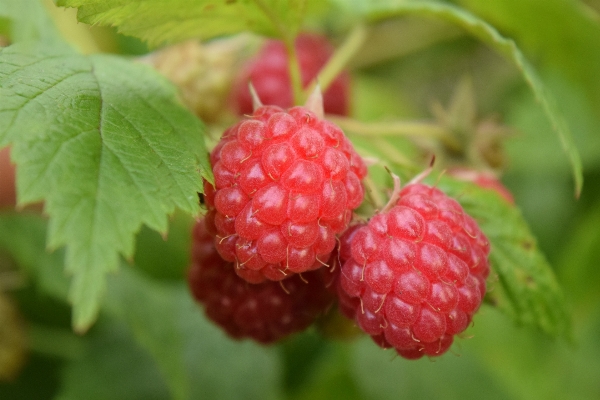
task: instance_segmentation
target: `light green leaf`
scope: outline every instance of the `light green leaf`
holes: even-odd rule
[[[208,39],[224,35],[247,31],[280,38],[293,37],[299,29],[308,0],[160,0],[58,0],[57,5],[67,7],[77,7],[79,21],[94,25],[109,25],[118,27],[120,32],[146,40],[152,45],[176,42],[192,38]]]
[[[12,46],[0,51],[0,146],[12,143],[12,156],[18,165],[17,188],[19,203],[45,200],[45,211],[51,216],[47,243],[51,249],[66,245],[66,270],[73,275],[69,298],[73,304],[73,323],[76,330],[85,330],[92,324],[97,314],[105,287],[105,274],[118,268],[119,254],[131,258],[134,250],[134,235],[144,223],[163,234],[167,228],[167,216],[177,208],[196,214],[199,210],[197,193],[202,191],[201,174],[212,180],[203,141],[203,125],[177,101],[175,90],[168,82],[149,67],[110,56],[99,55],[87,57],[71,54],[49,52],[41,48]]]
[[[124,268],[119,275],[110,279],[109,294],[106,309],[110,315],[125,322],[130,329],[136,341],[151,354],[171,390],[171,399],[255,399],[266,400],[280,398],[278,391],[278,380],[281,369],[275,349],[264,347],[248,341],[238,342],[231,339],[222,331],[204,318],[201,308],[193,302],[187,287],[181,284],[173,285],[155,283],[129,268]]]
[[[45,251],[47,223],[41,216],[23,213],[24,214],[0,214],[0,251],[9,254],[26,276],[36,282],[37,286],[42,292],[62,301],[66,301],[69,284],[68,280],[61,268],[64,262],[64,251],[49,252]]]
[[[510,316],[519,324],[538,327],[549,335],[570,337],[571,333],[570,317],[567,311],[563,294],[551,267],[538,247],[535,239],[517,207],[508,203],[493,190],[483,189],[472,183],[458,181],[448,177],[442,177],[436,185],[450,196],[458,200],[468,214],[475,218],[491,243],[490,260],[492,271],[488,280],[488,291],[486,300]]]
[[[583,184],[582,166],[579,154],[574,144],[569,127],[557,106],[553,97],[548,91],[532,65],[526,60],[522,53],[513,41],[504,37],[494,28],[486,22],[462,9],[448,4],[430,1],[411,2],[411,1],[390,0],[368,2],[363,5],[365,16],[372,21],[380,21],[404,15],[415,15],[440,18],[461,27],[500,53],[513,63],[521,72],[524,78],[531,88],[537,99],[541,104],[548,118],[551,122],[560,139],[562,146],[570,161],[575,183],[575,192],[578,197]]]
[[[57,29],[44,7],[41,0],[0,0],[0,16],[7,18],[10,22],[9,37],[14,42],[18,42],[30,40],[40,41],[44,43],[48,46],[57,46],[66,47],[65,43]]]

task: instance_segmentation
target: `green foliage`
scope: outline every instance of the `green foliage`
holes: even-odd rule
[[[153,46],[167,42],[176,42],[193,38],[209,39],[215,37],[249,30],[256,33],[276,37],[293,37],[298,30],[308,0],[239,0],[235,1],[221,0],[152,0],[148,1],[132,0],[58,0],[57,5],[67,7],[78,7],[78,20],[84,23],[117,26],[120,32],[146,40]]]
[[[7,18],[10,23],[6,33],[11,40],[16,42],[19,41],[33,40],[38,41],[50,46],[66,46],[54,24],[44,8],[43,4],[38,0],[2,0],[0,3],[0,16]]]
[[[18,189],[20,203],[46,200],[45,209],[51,217],[48,242],[51,249],[67,245],[66,270],[74,275],[70,296],[74,308],[74,327],[84,331],[94,321],[105,286],[104,274],[117,268],[119,254],[131,258],[134,250],[134,235],[143,223],[160,232],[166,232],[168,215],[177,207],[191,213],[198,213],[197,193],[202,191],[201,178],[197,171],[209,176],[202,136],[203,126],[177,102],[174,90],[150,68],[110,56],[84,56],[15,44],[1,52],[0,75],[3,101],[0,107],[0,144],[13,143],[13,157],[19,166]]]
[[[573,171],[576,196],[580,194],[583,183],[582,165],[578,151],[574,144],[570,130],[552,95],[548,91],[534,68],[527,60],[513,41],[504,37],[494,28],[484,21],[458,7],[438,2],[422,1],[418,2],[392,1],[381,3],[375,2],[367,7],[364,12],[372,20],[379,21],[402,15],[416,15],[441,18],[461,27],[493,48],[510,60],[519,69],[546,113],[561,141],[562,146],[568,157]]]
[[[437,185],[442,190],[458,200],[468,214],[475,218],[491,243],[490,257],[492,272],[488,279],[490,290],[486,296],[489,303],[511,316],[520,324],[538,327],[550,335],[570,337],[571,331],[569,314],[566,308],[563,294],[552,269],[538,247],[535,239],[517,207],[507,202],[493,190],[483,189],[472,183],[457,181],[443,176]]]
[[[178,399],[198,398],[202,397],[215,398],[277,399],[276,381],[279,368],[273,349],[265,349],[252,343],[238,343],[228,340],[224,333],[202,318],[200,309],[194,304],[185,285],[168,285],[154,283],[136,274],[131,269],[124,269],[120,275],[112,280],[109,290],[107,309],[109,313],[124,321],[130,329],[136,341],[153,356],[171,391],[172,398]],[[230,376],[237,376],[237,380],[231,381]]]
[[[597,77],[600,66],[600,26],[594,13],[584,7],[580,1],[568,0],[546,0],[543,7],[534,1],[506,0],[502,1],[484,2],[476,0],[458,0],[456,2],[473,11],[513,38],[521,48],[529,50],[536,57],[564,72],[566,77],[585,91],[595,104],[600,104],[600,83]]]
[[[390,179],[383,165],[406,178],[421,170],[430,153],[444,150],[425,130],[435,124],[427,105],[434,101],[445,103],[464,74],[472,78],[478,109],[502,113],[505,124],[520,131],[506,143],[506,183],[513,192],[518,206],[510,205],[493,192],[434,173],[427,179],[454,197],[476,218],[493,245],[486,302],[465,334],[457,338],[450,353],[438,359],[409,362],[379,348],[368,338],[337,344],[312,330],[271,348],[231,340],[207,320],[188,292],[183,278],[189,259],[190,229],[200,210],[197,193],[202,191],[202,178],[212,180],[204,140],[210,131],[181,105],[175,87],[146,65],[119,55],[78,55],[54,25],[50,0],[0,0],[0,33],[14,45],[0,50],[0,147],[9,146],[16,166],[19,204],[43,201],[44,218],[36,211],[8,212],[0,207],[0,291],[15,301],[27,325],[30,356],[27,368],[15,383],[0,383],[0,398],[181,399],[320,399],[339,397],[353,399],[421,398],[598,399],[597,372],[600,368],[598,271],[600,208],[600,120],[595,112],[599,107],[600,24],[592,11],[574,0],[550,0],[542,7],[535,0],[459,1],[447,2],[396,0],[232,0],[56,0],[59,6],[76,7],[79,22],[117,28],[89,31],[89,42],[143,40],[153,46],[193,39],[212,39],[245,32],[290,40],[301,30],[312,29],[339,37],[360,23],[367,33],[363,47],[352,58],[354,118],[360,122],[413,119],[403,126],[420,126],[418,134],[349,134],[360,153],[378,159],[369,171],[381,201]],[[579,194],[583,180],[582,163],[587,184],[578,203],[570,195],[567,181],[572,174]],[[68,325],[72,305],[72,326],[82,332],[98,320],[85,336],[73,333]],[[374,206],[367,201],[362,209],[372,212]],[[483,119],[472,110],[466,118]],[[561,142],[549,139],[557,132]]]

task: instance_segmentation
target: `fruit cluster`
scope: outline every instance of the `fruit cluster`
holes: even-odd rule
[[[387,206],[363,222],[354,223],[354,210],[362,203],[364,192],[362,181],[367,173],[366,165],[342,131],[323,117],[323,99],[317,91],[305,107],[282,108],[276,105],[263,106],[256,93],[251,100],[255,108],[224,133],[210,155],[215,181],[213,185],[205,181],[204,196],[207,214],[194,228],[191,266],[187,275],[193,297],[205,307],[206,315],[234,338],[252,338],[261,343],[271,343],[309,326],[336,303],[341,313],[353,321],[381,347],[394,348],[403,358],[414,359],[424,356],[439,356],[448,350],[455,336],[466,329],[480,305],[486,290],[485,281],[489,273],[488,259],[489,243],[473,219],[465,213],[459,203],[436,188],[416,182],[401,188],[397,184]],[[289,87],[289,76],[275,75],[284,81],[280,86]]]

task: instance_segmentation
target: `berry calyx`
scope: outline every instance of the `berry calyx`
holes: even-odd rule
[[[249,282],[256,283],[266,280],[282,280],[292,274],[317,269],[325,265],[336,244],[336,235],[347,227],[352,216],[352,211],[361,204],[364,192],[361,181],[366,176],[366,166],[342,131],[335,125],[318,117],[315,113],[304,107],[294,107],[286,111],[276,106],[260,106],[252,114],[225,131],[220,141],[210,154],[215,180],[215,188],[205,183],[206,203],[216,230],[215,244],[222,258],[236,264],[236,272]]]
[[[232,91],[232,104],[239,115],[251,114],[253,110],[252,97],[247,84],[251,82],[260,98],[267,104],[276,105],[283,108],[293,107],[293,96],[288,64],[288,56],[284,43],[276,40],[269,40],[253,60],[242,71],[236,82]],[[316,76],[334,52],[334,48],[325,37],[316,34],[302,33],[296,38],[295,44],[302,80],[303,87],[307,87]],[[349,110],[349,91],[350,77],[348,73],[344,72],[333,81],[323,95],[325,113],[348,116]]]
[[[200,220],[194,227],[192,240],[192,258],[187,277],[189,286],[194,299],[203,305],[207,317],[219,326],[231,337],[237,339],[249,338],[264,344],[273,343],[293,333],[301,331],[311,325],[317,317],[326,311],[333,301],[334,296],[327,288],[330,270],[323,269],[293,276],[281,282],[268,281],[258,284],[252,284],[236,275],[234,264],[223,260],[214,247],[213,235],[210,231],[214,229],[209,220]]]
[[[368,223],[354,232],[351,244],[351,256],[343,265],[339,284],[346,302],[345,315],[355,319],[358,326],[372,337],[380,347],[393,348],[404,358],[415,359],[424,355],[439,356],[448,350],[455,336],[466,329],[480,305],[486,290],[485,281],[489,273],[488,255],[490,248],[489,242],[473,218],[466,214],[458,202],[436,188],[413,182],[399,191],[399,196],[382,212],[370,219]]]

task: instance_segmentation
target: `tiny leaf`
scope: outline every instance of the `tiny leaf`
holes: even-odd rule
[[[306,5],[307,0],[144,0],[114,0],[110,1],[98,0],[58,0],[57,5],[67,7],[78,7],[78,20],[90,24],[117,26],[120,32],[146,40],[153,46],[167,42],[175,42],[193,38],[207,39],[219,36],[247,31],[274,37],[293,37],[299,29]]]
[[[202,191],[201,175],[212,180],[203,141],[203,125],[178,102],[174,88],[163,78],[149,67],[106,55],[85,56],[69,53],[56,53],[41,47],[15,45],[0,51],[0,146],[12,143],[12,155],[17,164],[17,192],[20,203],[45,200],[45,210],[50,216],[48,244],[51,249],[66,245],[66,268],[73,276],[70,292],[74,327],[82,332],[95,321],[105,287],[105,274],[118,268],[119,254],[131,259],[134,249],[134,236],[143,223],[163,234],[167,228],[167,216],[177,207],[189,213],[198,213],[197,193]]]

